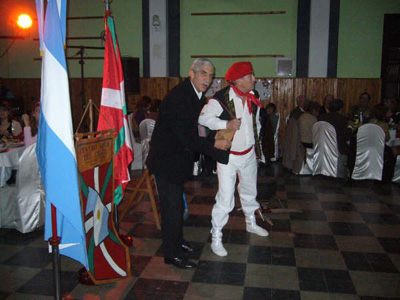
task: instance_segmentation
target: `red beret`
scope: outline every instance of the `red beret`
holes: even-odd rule
[[[238,63],[234,63],[228,70],[225,76],[226,80],[231,81],[233,81],[249,74],[253,73],[253,70],[251,62],[236,62]]]

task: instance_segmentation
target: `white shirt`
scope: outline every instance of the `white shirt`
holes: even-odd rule
[[[199,99],[200,100],[202,96],[202,92],[197,91],[197,90],[192,82],[191,83],[193,88]]]
[[[253,126],[253,121],[252,116],[249,112],[246,100],[244,106],[241,98],[237,96],[233,89],[230,89],[229,96],[230,101],[234,101],[235,110],[237,119],[241,119],[241,126],[239,130],[237,130],[233,138],[231,150],[240,152],[248,149],[255,144]],[[208,103],[204,106],[199,118],[199,123],[202,125],[214,130],[226,129],[227,124],[227,120],[222,120],[218,117],[222,114],[223,110],[218,100],[214,99],[210,99]],[[256,120],[258,134],[260,131],[261,125],[259,121],[259,109],[257,109]]]

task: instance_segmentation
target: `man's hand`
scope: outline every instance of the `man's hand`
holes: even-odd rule
[[[219,140],[215,140],[215,142],[214,147],[221,150],[226,150],[230,148],[231,146],[231,141],[224,139],[217,139]]]
[[[226,128],[232,130],[239,130],[241,125],[241,120],[239,119],[233,119],[229,121],[228,121],[226,125]]]

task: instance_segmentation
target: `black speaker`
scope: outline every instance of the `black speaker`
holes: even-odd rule
[[[139,58],[131,57],[123,57],[121,58],[124,76],[125,90],[126,94],[135,94],[140,93],[140,85],[139,64]]]

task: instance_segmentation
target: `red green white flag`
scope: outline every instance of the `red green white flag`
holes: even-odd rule
[[[130,129],[127,118],[127,109],[125,99],[124,83],[123,72],[119,48],[115,32],[114,20],[111,16],[110,11],[106,11],[105,24],[105,31],[106,35],[105,50],[102,91],[100,113],[97,130],[109,130],[110,126],[116,130],[114,168],[114,184],[115,188],[114,199],[115,206],[119,204],[123,198],[125,189],[130,179],[129,170],[129,165],[133,159],[133,151],[132,142],[130,134]]]

